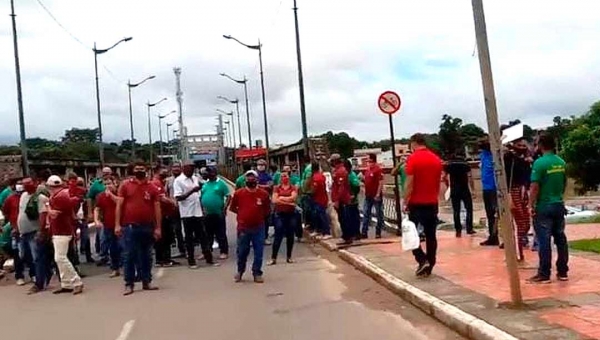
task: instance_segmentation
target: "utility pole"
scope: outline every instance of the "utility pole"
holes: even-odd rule
[[[29,176],[29,166],[25,126],[23,102],[22,94],[21,77],[19,56],[18,49],[18,42],[16,24],[16,16],[14,6],[14,0],[11,0],[11,10],[12,26],[13,40],[15,65],[17,92],[19,121],[20,133],[20,145],[23,176]]]
[[[222,115],[218,115],[218,121],[217,130],[219,149],[219,156],[218,158],[219,164],[225,164],[226,159],[225,152],[224,134],[223,125],[223,119]]]
[[[181,90],[180,78],[181,74],[181,68],[176,66],[173,70],[176,78],[176,97],[178,105],[178,113],[179,135],[179,153],[181,161],[187,161],[188,159],[187,146],[186,148],[187,140],[187,134],[185,128],[184,130],[183,121],[182,107],[183,99],[183,93]]]
[[[266,151],[265,157],[268,164],[269,162],[269,146],[268,125],[268,121],[266,107],[266,100],[264,80],[263,70],[262,51],[262,46],[259,39],[258,44],[259,57],[260,71],[261,85],[262,93],[263,115],[264,122],[265,136],[265,153]]]
[[[488,126],[490,146],[493,154],[496,177],[496,183],[498,191],[499,209],[499,220],[505,245],[505,258],[510,281],[512,302],[516,307],[523,304],[517,262],[516,246],[511,214],[508,208],[510,204],[502,153],[501,134],[498,117],[494,85],[491,64],[484,10],[482,0],[472,0],[475,28],[481,73]]]
[[[294,0],[294,8],[293,8],[295,20],[296,46],[297,53],[298,75],[299,86],[300,96],[300,106],[301,116],[303,144],[304,156],[310,156],[307,126],[306,111],[305,107],[304,86],[303,74],[301,56],[301,51],[300,38],[298,17],[297,10],[296,0]]]
[[[135,140],[134,135],[133,114],[132,109],[131,88],[131,83],[132,82],[128,81],[128,88],[129,108],[130,132],[130,136],[132,144],[131,156],[131,160],[134,161],[136,160],[135,153]]]

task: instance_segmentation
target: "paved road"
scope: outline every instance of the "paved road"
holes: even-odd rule
[[[233,339],[258,340],[305,339],[433,339],[437,340],[462,338],[381,287],[337,258],[312,245],[302,244],[295,249],[296,264],[281,264],[266,268],[265,275],[266,282],[261,285],[247,281],[239,284],[233,283],[234,259],[230,259],[217,268],[203,268],[193,271],[183,267],[155,270],[155,282],[162,290],[155,292],[137,292],[129,297],[121,297],[122,280],[109,278],[104,270],[93,267],[82,267],[90,276],[84,279],[86,286],[84,294],[75,297],[70,295],[55,296],[47,292],[32,296],[25,296],[26,287],[15,287],[13,280],[0,283],[0,314],[2,338],[11,339],[143,340],[182,339],[223,340]],[[230,234],[234,234],[233,222],[230,218]],[[270,254],[270,246],[265,250]]]

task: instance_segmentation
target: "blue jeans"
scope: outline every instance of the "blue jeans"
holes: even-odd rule
[[[52,276],[53,257],[52,254],[52,246],[49,240],[49,235],[44,236],[35,240],[34,255],[36,279],[35,284],[40,290],[45,288],[49,283]]]
[[[275,213],[275,233],[273,246],[272,251],[272,259],[276,259],[284,237],[286,238],[287,255],[286,259],[291,259],[294,243],[296,224],[297,224],[296,215],[295,211],[293,212],[281,212]]]
[[[82,253],[85,254],[86,258],[88,261],[92,259],[91,244],[89,234],[89,229],[88,224],[84,221],[77,221],[77,226],[79,227],[80,231],[80,252],[84,252]]]
[[[101,237],[102,241],[102,253],[108,254],[110,258],[110,270],[118,270],[121,266],[121,246],[117,237],[114,230],[109,228],[102,228],[102,233]]]
[[[26,264],[29,269],[29,275],[31,278],[35,277],[35,269],[37,245],[35,241],[35,237],[36,231],[20,235],[18,243],[19,251],[19,257],[22,263],[18,266],[15,266],[15,275],[16,279],[24,279],[24,268]]]
[[[358,204],[340,204],[338,210],[338,217],[342,231],[342,238],[346,241],[352,241],[359,236],[360,230],[360,213],[358,208]]]
[[[238,231],[237,246],[237,254],[238,258],[237,263],[237,269],[239,274],[243,274],[246,270],[247,259],[249,255],[251,246],[254,253],[254,259],[252,267],[252,272],[254,276],[260,276],[263,274],[262,269],[263,256],[264,250],[265,230],[264,226],[261,226],[253,230]]]
[[[329,235],[331,234],[329,218],[325,207],[315,203],[313,206],[313,216],[314,230],[324,235]]]
[[[568,257],[569,259],[567,239],[565,233],[565,220],[564,213],[565,209],[563,203],[556,203],[543,206],[538,208],[534,220],[534,227],[539,246],[538,254],[539,256],[539,264],[538,275],[544,278],[550,278],[551,274],[552,249],[551,244],[551,239],[553,236],[557,249],[557,259],[556,264],[558,275],[567,275],[568,271]]]
[[[154,241],[153,234],[153,229],[152,225],[127,225],[122,227],[122,233],[123,235],[121,239],[123,254],[124,275],[125,285],[130,287],[134,286],[136,275],[136,266],[143,284],[149,284],[152,280],[151,272],[152,264],[152,249]]]
[[[376,235],[381,235],[384,223],[383,204],[383,199],[376,200],[375,198],[370,198],[366,197],[364,201],[363,212],[363,217],[362,234],[367,234],[369,226],[371,221],[372,211],[373,207],[375,207],[376,213],[377,222],[376,227]]]

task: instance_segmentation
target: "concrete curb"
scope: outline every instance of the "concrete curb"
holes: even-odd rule
[[[465,337],[475,340],[516,340],[519,339],[474,316],[465,312],[454,306],[445,302],[440,299],[407,283],[392,275],[363,257],[344,250],[339,250],[338,253],[341,258],[391,291],[417,307]]]

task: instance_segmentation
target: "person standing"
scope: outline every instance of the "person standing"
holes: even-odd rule
[[[33,255],[29,246],[29,242],[23,239],[22,235],[19,230],[18,225],[20,210],[20,200],[24,190],[22,177],[12,181],[14,184],[10,194],[6,199],[2,207],[2,211],[6,221],[8,221],[12,228],[12,237],[16,242],[17,246],[17,250],[14,254],[15,279],[18,286],[22,286],[26,284],[24,272],[26,265],[29,269],[29,275],[32,280],[35,276],[35,271],[34,262],[32,258]]]
[[[73,264],[68,258],[68,254],[71,242],[75,233],[75,221],[73,217],[74,208],[78,208],[81,203],[81,198],[70,194],[69,189],[64,187],[63,181],[57,176],[54,175],[49,177],[46,185],[51,195],[49,202],[49,209],[48,213],[50,224],[50,228],[54,250],[54,257],[60,276],[60,281],[61,287],[53,292],[54,294],[69,293],[76,295],[83,292],[83,283]]]
[[[569,258],[567,238],[565,234],[565,215],[564,196],[567,181],[565,161],[554,153],[555,145],[554,137],[547,135],[539,136],[538,146],[543,155],[534,162],[531,175],[531,211],[534,217],[534,226],[539,246],[538,250],[539,262],[538,273],[527,281],[531,283],[542,284],[551,282],[552,249],[551,244],[551,237],[556,245],[558,258],[556,262],[557,272],[557,280],[562,281],[568,281],[568,262]]]
[[[488,227],[488,239],[480,243],[481,246],[499,246],[498,230],[496,223],[496,219],[498,208],[497,190],[496,185],[493,155],[492,155],[488,136],[479,142],[480,156],[480,162],[481,180],[483,192],[483,199]]]
[[[91,185],[86,195],[86,203],[87,211],[86,209],[87,223],[93,223],[93,213],[95,206],[96,196],[106,191],[104,180],[111,178],[113,173],[111,167],[103,167],[101,173],[101,177],[94,180]],[[102,251],[102,231],[97,229],[94,240],[96,253],[100,255],[100,260],[97,266],[103,266],[109,263],[108,253]],[[87,235],[87,224],[83,226]],[[92,249],[89,247],[90,241],[87,236],[88,248]],[[86,257],[88,260],[92,260],[90,254],[89,258],[86,253]],[[82,240],[83,242],[83,235]]]
[[[270,195],[272,194],[273,186],[273,180],[271,176],[267,171],[267,163],[265,159],[260,159],[257,163],[258,187],[266,191]],[[269,229],[272,223],[272,214],[270,213],[267,217],[265,221],[265,245],[271,245],[271,242],[269,240]]]
[[[264,249],[265,231],[265,222],[271,210],[269,195],[266,191],[258,187],[258,174],[251,170],[246,173],[245,179],[246,187],[239,189],[235,192],[230,205],[230,210],[237,215],[237,253],[238,257],[237,262],[237,272],[235,276],[235,282],[240,282],[246,269],[247,260],[251,246],[254,254],[254,259],[252,267],[252,272],[256,283],[264,283],[262,267]]]
[[[174,231],[176,241],[176,245],[180,254],[176,257],[186,258],[186,251],[183,233],[183,228],[181,220],[177,206],[177,202],[174,195],[174,189],[173,185],[176,178],[181,175],[182,171],[180,163],[177,162],[171,165],[171,176],[167,178],[166,185],[166,190],[169,198],[171,198],[175,203],[175,208],[171,219],[172,227]]]
[[[356,172],[352,168],[352,163],[348,160],[344,160],[344,166],[349,175],[348,176],[348,181],[350,189],[350,203],[347,205],[346,220],[349,229],[354,236],[354,240],[360,240],[360,222],[361,224],[360,216],[358,196],[361,190],[359,177]]]
[[[119,185],[116,179],[111,178],[109,179],[104,179],[105,191],[96,196],[96,204],[94,210],[94,222],[98,229],[103,232],[101,246],[104,247],[103,253],[108,253],[110,258],[110,266],[111,272],[110,277],[112,278],[120,276],[120,269],[122,265],[121,256],[121,247],[115,231],[116,213],[117,202],[122,199],[118,195],[118,189]]]
[[[286,239],[286,263],[293,263],[292,254],[294,243],[295,232],[297,223],[295,210],[296,206],[296,200],[298,195],[296,187],[291,184],[290,180],[290,176],[288,172],[281,172],[281,184],[274,188],[273,199],[275,214],[275,235],[272,252],[272,256],[269,265],[275,265],[277,262],[277,257],[284,235]]]
[[[211,249],[212,245],[208,243],[208,239],[202,219],[203,215],[202,207],[199,193],[201,189],[198,177],[194,175],[194,166],[192,162],[184,165],[182,174],[174,180],[174,194],[179,206],[180,215],[183,223],[187,256],[189,269],[198,269],[195,256],[195,240],[199,240],[204,258],[209,265],[214,265],[214,263]]]
[[[152,263],[152,251],[153,243],[161,238],[162,228],[162,217],[158,190],[147,178],[147,165],[142,161],[137,161],[133,167],[133,178],[126,179],[119,189],[119,199],[117,203],[115,218],[115,234],[121,238],[123,256],[124,276],[125,287],[123,295],[127,296],[133,294],[137,270],[141,280],[143,289],[148,291],[159,290],[156,286],[152,285],[152,277],[151,273]]]
[[[470,165],[465,161],[463,157],[455,154],[451,154],[448,161],[444,167],[444,177],[443,181],[450,190],[450,197],[452,205],[454,224],[457,238],[462,237],[461,204],[464,205],[466,212],[466,228],[467,234],[472,235],[476,233],[473,228],[473,202],[474,184]]]
[[[416,272],[416,276],[429,276],[436,263],[437,243],[436,233],[437,229],[438,213],[438,199],[440,188],[440,180],[442,172],[442,161],[437,155],[427,148],[424,135],[417,133],[410,138],[412,154],[407,160],[406,169],[407,178],[405,194],[406,210],[408,211],[409,219],[417,225],[421,224],[424,229],[426,245],[426,251],[425,253],[420,246],[412,252],[418,264]]]
[[[329,203],[329,199],[327,191],[327,182],[326,178],[321,170],[320,164],[317,162],[313,162],[311,166],[312,178],[312,189],[311,189],[313,201],[313,221],[312,223],[314,228],[318,234],[322,235],[322,239],[326,240],[331,238],[331,230],[329,217],[327,211]]]
[[[242,167],[243,173],[236,179],[235,184],[236,190],[245,187],[245,181],[246,177],[245,174],[252,169],[252,167],[250,163],[246,162],[247,163],[243,163]]]
[[[226,218],[227,211],[231,198],[230,191],[226,183],[217,177],[217,170],[214,166],[207,167],[207,182],[204,183],[201,190],[201,201],[205,214],[204,220],[208,236],[208,243],[212,246],[215,238],[219,246],[220,254],[219,258],[223,260],[227,259],[229,255],[229,246],[227,237]]]
[[[363,221],[361,238],[368,239],[368,229],[371,222],[372,211],[375,207],[377,221],[376,228],[376,238],[381,238],[381,235],[384,223],[383,206],[382,194],[383,190],[383,173],[381,168],[377,163],[377,154],[369,154],[368,159],[368,167],[365,173],[364,177],[365,197],[363,209]]]
[[[351,198],[349,178],[349,173],[344,165],[344,163],[339,154],[332,154],[330,158],[330,163],[334,169],[331,193],[331,198],[338,215],[339,221],[342,231],[343,245],[350,245],[358,235],[354,233],[352,226],[349,220],[349,206],[351,202]]]
[[[174,240],[174,233],[173,218],[177,215],[176,211],[178,210],[176,201],[169,196],[166,191],[166,186],[168,173],[166,169],[159,166],[155,172],[155,176],[151,183],[155,186],[158,192],[160,202],[162,218],[161,238],[155,242],[155,248],[156,264],[159,266],[165,266],[170,267],[174,265],[179,265],[179,263],[171,259],[171,245]]]

